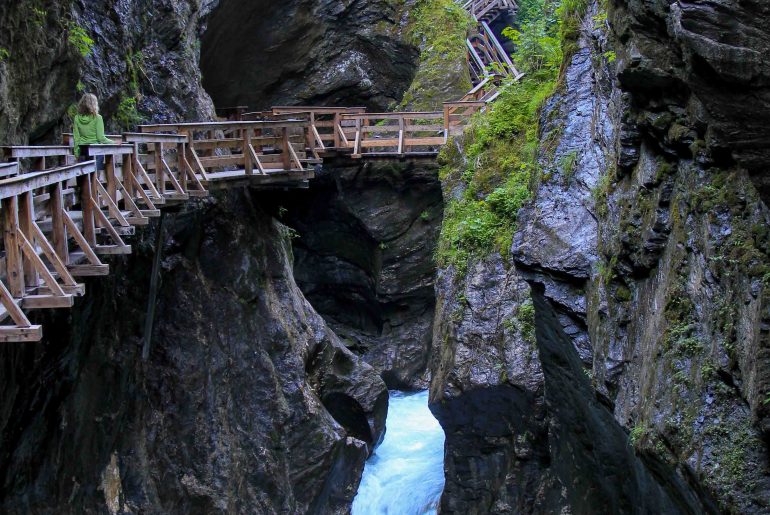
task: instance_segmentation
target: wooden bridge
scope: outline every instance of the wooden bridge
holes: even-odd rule
[[[75,297],[86,294],[81,278],[110,274],[104,256],[130,254],[133,248],[125,240],[135,234],[136,227],[148,225],[164,208],[208,195],[212,189],[245,185],[260,188],[306,188],[324,157],[345,156],[355,159],[433,158],[450,137],[461,133],[474,113],[481,111],[497,97],[500,76],[521,77],[487,23],[498,15],[517,8],[513,0],[478,0],[464,4],[478,23],[477,30],[466,42],[474,88],[460,100],[444,103],[443,111],[420,112],[369,113],[361,107],[275,107],[267,112],[248,112],[241,108],[234,111],[236,120],[139,126],[139,131],[110,136],[114,144],[81,147],[89,161],[74,163],[71,135],[65,134],[61,146],[14,146],[1,148],[5,163],[0,163],[0,213],[3,230],[0,263],[0,324],[0,342],[30,342],[42,339],[42,326],[32,324],[26,314],[27,310],[72,308]],[[96,159],[104,160],[104,170],[97,170]]]

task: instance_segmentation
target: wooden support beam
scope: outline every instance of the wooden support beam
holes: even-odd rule
[[[14,298],[22,298],[25,292],[25,285],[23,263],[19,238],[18,197],[11,197],[3,201],[2,206],[3,220],[4,242],[6,254],[6,276],[8,281],[11,294]]]
[[[32,190],[18,196],[19,202],[19,239],[20,243],[24,244],[24,235],[32,233],[32,225],[35,219]],[[23,264],[25,280],[25,284],[27,288],[39,286],[39,281],[38,272],[34,263],[28,258],[23,260]],[[34,253],[34,247],[32,249]]]
[[[104,266],[99,259],[84,234],[81,233],[77,226],[68,213],[65,210],[62,214],[67,228],[72,235],[77,245],[82,251],[91,265],[100,267]],[[74,277],[79,275],[73,272],[74,267],[70,266],[69,269]]]
[[[57,256],[64,265],[69,264],[69,253],[67,232],[62,215],[64,208],[64,204],[62,183],[57,183],[50,187],[51,202],[50,206],[52,221],[52,232],[53,246]]]

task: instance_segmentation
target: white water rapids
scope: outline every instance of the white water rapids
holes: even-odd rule
[[[384,440],[366,464],[358,493],[352,505],[352,515],[414,515],[435,514],[444,485],[443,458],[444,434],[441,427],[428,408],[428,391],[414,394],[391,392]]]

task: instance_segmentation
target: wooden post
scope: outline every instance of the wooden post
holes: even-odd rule
[[[83,234],[88,245],[92,247],[96,246],[96,240],[94,214],[93,210],[92,199],[91,176],[97,173],[94,173],[81,176],[77,180],[80,191],[80,201],[82,209],[82,218]]]
[[[341,124],[341,112],[334,112],[334,125],[333,129],[334,139],[334,145],[335,149],[341,148],[341,141],[339,133],[342,129]]]
[[[105,156],[105,171],[107,186],[107,192],[110,199],[117,204],[117,179],[115,171],[115,158],[112,154]]]
[[[182,188],[184,192],[188,192],[188,184],[187,169],[188,165],[186,161],[186,147],[185,143],[178,143],[177,146],[177,169],[179,177],[179,181]]]
[[[254,164],[251,155],[250,148],[252,141],[251,136],[252,132],[250,128],[244,128],[242,131],[243,147],[242,151],[244,159],[244,169],[246,175],[252,175],[253,173]]]
[[[289,138],[288,128],[283,126],[282,131],[282,157],[283,169],[286,171],[291,170],[291,157],[289,147],[290,143]]]
[[[19,227],[22,233],[30,238],[33,233],[33,229],[32,225],[35,219],[34,212],[34,205],[31,191],[27,191],[18,196]],[[25,278],[26,287],[39,287],[39,277],[33,262],[29,259],[24,259],[23,265]]]
[[[166,192],[165,184],[165,174],[162,161],[163,149],[163,143],[156,143],[153,145],[154,153],[154,157],[156,180],[156,185],[158,192],[162,195]]]
[[[62,183],[57,183],[50,188],[53,237],[53,245],[56,253],[65,265],[69,265],[68,239],[64,220],[61,212],[64,210],[63,198]]]
[[[124,194],[128,196],[133,200],[134,196],[134,187],[133,182],[131,179],[131,175],[133,172],[133,160],[132,156],[128,154],[124,154],[122,157],[122,179]],[[134,153],[138,153],[138,144],[134,144],[133,147]],[[123,204],[126,204],[125,200]]]
[[[18,198],[14,196],[3,200],[2,204],[3,222],[4,240],[6,255],[6,274],[11,294],[14,298],[22,298],[25,293],[24,273],[18,231],[19,227],[18,208]]]

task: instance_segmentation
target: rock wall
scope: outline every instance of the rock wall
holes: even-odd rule
[[[770,475],[766,430],[767,360],[766,226],[768,211],[751,179],[750,157],[764,148],[730,143],[728,127],[740,124],[741,112],[717,114],[706,106],[726,102],[725,98],[704,98],[702,76],[688,75],[674,21],[683,11],[702,21],[685,26],[712,27],[732,23],[731,19],[703,15],[729,12],[715,2],[700,10],[687,3],[616,2],[609,18],[616,29],[612,46],[590,8],[582,29],[579,48],[564,70],[562,89],[544,107],[541,139],[556,143],[540,154],[545,179],[537,186],[533,203],[521,211],[512,249],[514,268],[495,255],[474,263],[463,280],[453,269],[439,271],[431,392],[432,408],[447,432],[446,463],[447,484],[441,510],[447,513],[631,513],[766,513]],[[751,82],[752,94],[762,95],[764,81],[760,72]],[[748,3],[733,7],[745,22]],[[568,169],[563,164],[568,155],[576,164]],[[613,56],[618,55],[614,65],[599,56]],[[763,7],[756,6],[753,15],[761,19]],[[698,87],[689,88],[682,76]]]
[[[301,294],[292,277],[289,231],[258,208],[262,196],[241,190],[215,196],[177,214],[167,214],[160,287],[149,358],[141,359],[155,227],[137,240],[135,256],[112,263],[113,273],[109,278],[89,281],[87,294],[73,310],[44,319],[46,340],[38,344],[4,346],[0,351],[4,370],[0,382],[4,400],[0,423],[0,510],[5,513],[78,512],[174,512],[347,513],[365,460],[383,434],[388,392],[375,371],[346,349]]]
[[[441,190],[436,164],[424,159],[403,162],[363,163],[341,158],[325,161],[322,172],[312,183],[308,191],[277,194],[272,197],[273,210],[298,233],[293,241],[295,257],[294,271],[297,282],[307,298],[351,350],[358,354],[379,371],[389,387],[400,389],[426,388],[428,381],[427,369],[435,307],[434,288],[435,267],[433,257],[443,212]]]
[[[415,72],[418,54],[417,49],[404,41],[402,35],[406,5],[405,1],[340,2],[331,0],[274,2],[269,0],[242,2],[235,0],[223,0],[208,20],[208,29],[202,39],[202,68],[205,86],[218,106],[245,105],[257,110],[277,105],[333,105],[366,106],[380,111],[399,101]]]
[[[133,0],[128,2],[84,0],[23,0],[18,2],[6,2],[0,14],[0,105],[0,140],[5,144],[40,143],[60,143],[62,132],[71,131],[70,111],[83,92],[91,92],[99,96],[108,132],[131,128],[140,121],[164,122],[213,118],[213,106],[200,81],[199,58],[199,37],[202,30],[201,20],[215,4],[188,0]]]

